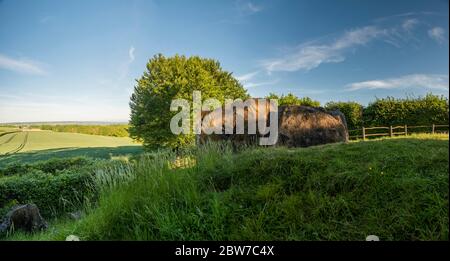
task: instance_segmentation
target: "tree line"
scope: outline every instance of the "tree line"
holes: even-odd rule
[[[69,125],[45,125],[35,126],[42,130],[49,130],[59,132],[63,132],[78,133],[94,135],[110,136],[117,137],[129,137],[128,130],[128,125],[124,124],[110,125],[81,125],[71,124]]]

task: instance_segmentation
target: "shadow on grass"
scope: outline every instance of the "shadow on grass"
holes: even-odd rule
[[[93,158],[106,159],[110,159],[114,157],[126,156],[139,154],[139,153],[143,152],[143,148],[140,146],[122,146],[118,147],[100,147],[78,148],[67,148],[51,149],[18,153],[12,154],[14,155],[2,156],[0,158],[0,166],[6,165],[15,162],[26,163],[35,161],[46,160],[53,158],[60,158],[71,157],[84,156]]]

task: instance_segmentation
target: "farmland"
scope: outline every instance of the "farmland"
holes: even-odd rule
[[[29,131],[23,131],[11,128],[2,128],[0,134],[0,166],[9,163],[17,161],[26,162],[48,159],[54,157],[83,156],[88,156],[106,158],[116,155],[134,154],[141,151],[141,144],[132,141],[129,137],[115,137],[70,133],[37,130]]]

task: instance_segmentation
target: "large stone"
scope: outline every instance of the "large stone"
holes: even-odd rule
[[[348,142],[348,131],[345,116],[338,110],[332,111],[328,111],[320,107],[296,106],[278,106],[278,139],[276,145],[292,147],[306,147],[315,145],[339,142]],[[259,135],[255,134],[217,134],[207,135],[202,132],[198,137],[198,143],[202,144],[209,140],[216,141],[221,141],[226,140],[231,141],[233,145],[250,144],[256,144]],[[266,109],[267,113],[265,119],[267,126],[269,125],[269,118],[267,108],[259,108],[258,103],[256,107],[244,112],[243,118],[246,124],[250,113],[254,113],[255,118],[259,109]],[[225,115],[222,109],[222,120],[212,120],[211,125],[220,125],[224,130]],[[202,118],[208,115],[220,115],[220,109],[209,113],[203,113]],[[235,127],[236,121],[235,118],[232,121]],[[220,119],[220,117],[211,117],[216,118]]]
[[[15,207],[7,213],[3,220],[3,221],[0,225],[0,233],[4,233],[12,229],[15,230],[23,230],[27,232],[33,232],[39,230],[46,229],[48,226],[46,222],[42,217],[37,206],[33,204],[26,204],[24,205],[20,205]]]
[[[303,106],[279,106],[279,136],[277,144],[293,147],[306,147],[315,145],[339,142],[348,142],[348,131],[345,116],[339,111],[335,111],[329,112],[322,108],[318,108]]]

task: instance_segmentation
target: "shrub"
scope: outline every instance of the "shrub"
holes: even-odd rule
[[[26,174],[33,171],[38,170],[47,173],[54,174],[58,171],[68,169],[73,169],[88,166],[94,164],[95,161],[91,159],[83,157],[76,157],[72,158],[55,158],[44,161],[40,161],[29,164],[23,164],[18,162],[10,164],[3,168],[0,168],[0,175],[9,176],[20,174]]]
[[[363,125],[363,106],[356,102],[350,102],[328,102],[325,107],[328,110],[336,110],[336,109],[340,111],[345,115],[348,127],[349,130],[358,129],[362,127]]]
[[[7,210],[10,206],[12,201],[18,204],[35,203],[41,210],[43,215],[47,216],[56,216],[66,211],[73,210],[80,207],[85,199],[94,199],[97,191],[93,183],[92,177],[95,169],[108,164],[112,165],[114,162],[104,161],[100,161],[82,157],[77,157],[73,158],[54,158],[49,160],[26,164],[13,163],[0,170],[0,173],[5,176],[0,178],[0,209]]]
[[[449,105],[448,98],[431,94],[427,94],[425,97],[413,98],[398,99],[391,97],[376,100],[376,101],[369,104],[367,108],[364,109],[364,122],[365,126],[378,126],[401,125],[420,125],[443,124],[448,124],[449,120]]]
[[[70,211],[78,208],[87,196],[92,196],[92,186],[89,185],[92,174],[88,170],[66,170],[61,172],[56,175],[42,172],[41,170],[33,170],[26,174],[0,178],[0,208],[7,207],[10,202],[14,201],[19,204],[34,203],[38,206],[44,217],[54,216],[66,211]]]

